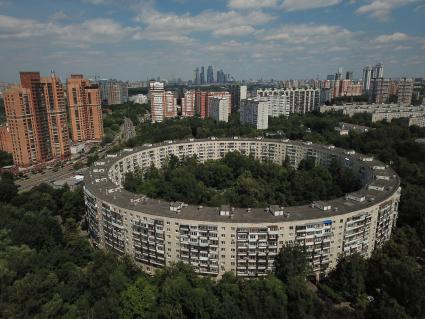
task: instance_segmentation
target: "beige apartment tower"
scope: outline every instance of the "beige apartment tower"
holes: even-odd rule
[[[89,80],[84,79],[83,75],[71,75],[67,80],[67,96],[69,108],[69,114],[71,123],[72,137],[73,142],[96,141],[102,141],[103,135],[103,124],[102,117],[101,100],[99,86],[96,84],[91,84]]]

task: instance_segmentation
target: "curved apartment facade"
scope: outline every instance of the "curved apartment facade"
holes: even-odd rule
[[[239,276],[250,277],[261,276],[273,271],[274,260],[280,248],[288,243],[305,246],[314,272],[318,275],[325,274],[335,266],[339,256],[357,253],[368,258],[374,249],[388,240],[396,221],[401,189],[398,177],[390,167],[370,157],[334,147],[298,141],[267,139],[223,139],[211,138],[207,140],[168,141],[160,144],[148,144],[136,149],[128,149],[97,162],[87,171],[85,178],[86,217],[90,236],[94,245],[100,248],[108,248],[119,254],[129,254],[146,272],[152,272],[156,269],[180,261],[191,264],[198,273],[218,277],[230,270]],[[160,167],[169,156],[173,154],[179,157],[196,155],[200,161],[219,159],[233,150],[260,160],[269,160],[280,164],[285,160],[296,167],[302,159],[314,159],[316,164],[328,165],[335,160],[356,173],[363,183],[363,188],[344,197],[324,202],[315,202],[310,205],[286,207],[274,206],[263,208],[206,207],[169,202],[131,193],[121,188],[125,173],[153,165]]]

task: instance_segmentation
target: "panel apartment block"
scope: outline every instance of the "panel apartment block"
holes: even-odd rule
[[[94,245],[100,248],[109,248],[119,254],[129,254],[146,272],[152,272],[156,269],[180,261],[191,264],[198,273],[219,278],[228,270],[242,277],[253,277],[266,275],[274,270],[274,260],[280,249],[287,244],[299,245],[306,249],[310,263],[316,275],[324,275],[336,266],[339,257],[356,253],[369,257],[374,249],[381,246],[390,236],[396,222],[401,189],[399,178],[391,168],[369,156],[357,154],[353,151],[299,141],[264,139],[222,139],[212,138],[204,140],[193,140],[170,141],[159,144],[148,144],[136,149],[127,149],[118,154],[111,154],[104,160],[96,162],[85,175],[85,186],[86,216],[90,236]],[[295,167],[305,158],[313,158],[318,165],[329,165],[336,161],[356,174],[364,185],[360,190],[332,200],[314,202],[309,205],[286,207],[279,205],[261,208],[213,207],[196,206],[178,202],[169,202],[131,193],[123,189],[122,185],[125,173],[154,166],[161,167],[172,154],[180,158],[197,155],[199,161],[216,160],[233,151],[252,156],[257,159],[281,163],[286,159]]]

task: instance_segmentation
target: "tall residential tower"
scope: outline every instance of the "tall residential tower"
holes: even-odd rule
[[[71,75],[67,80],[67,94],[72,133],[72,139],[74,142],[93,141],[101,141],[103,137],[103,126],[100,90],[98,84],[91,83],[81,75]]]
[[[41,78],[39,72],[20,72],[21,85],[13,86],[7,90],[4,94],[5,109],[7,121],[11,136],[14,163],[20,167],[26,167],[43,163],[53,160],[60,160],[68,158],[70,154],[69,137],[67,125],[67,119],[63,87],[60,81],[53,72],[49,77]]]

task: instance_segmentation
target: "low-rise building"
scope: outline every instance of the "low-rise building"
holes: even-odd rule
[[[380,121],[385,120],[389,122],[393,119],[405,118],[409,120],[409,125],[416,125],[420,126],[422,122],[422,118],[425,117],[425,106],[407,106],[396,104],[367,104],[365,105],[344,105],[322,106],[319,108],[321,113],[325,112],[334,111],[342,111],[344,115],[352,116],[359,113],[367,113],[371,114],[371,118],[372,122],[376,122]]]
[[[338,127],[335,127],[335,131],[339,132],[340,135],[348,135],[350,131],[352,131],[360,133],[364,133],[368,132],[373,129],[372,128],[365,126],[358,125],[349,123],[341,122],[340,122]]]
[[[148,102],[148,97],[146,95],[142,94],[138,94],[129,97],[129,101],[130,101],[136,104],[147,104]]]

